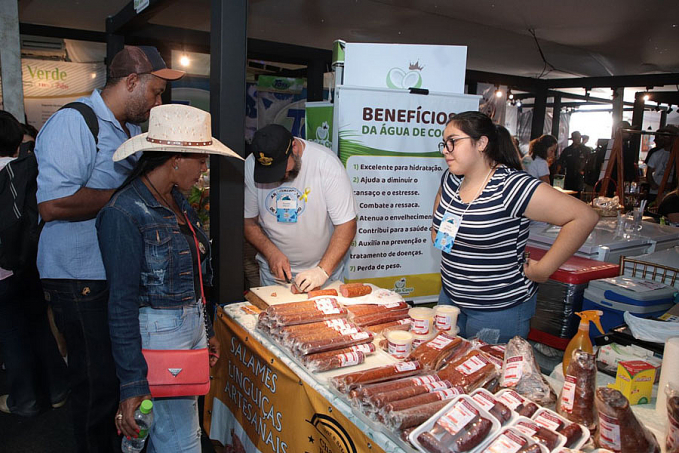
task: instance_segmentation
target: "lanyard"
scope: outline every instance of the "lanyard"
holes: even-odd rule
[[[467,204],[467,206],[463,212],[460,216],[460,224],[462,221],[462,219],[470,207],[475,201],[485,187],[493,171],[493,168],[491,168],[486,177],[483,184],[482,184],[471,202]],[[462,183],[462,180],[461,180],[456,193],[460,202],[462,202],[461,198],[459,194]]]
[[[195,247],[196,247],[198,267],[199,277],[200,282],[201,300],[204,305],[206,302],[204,295],[203,281],[202,276],[202,270],[200,258],[200,253],[199,242],[196,235],[195,231],[185,211],[184,216],[191,231],[193,235]]]

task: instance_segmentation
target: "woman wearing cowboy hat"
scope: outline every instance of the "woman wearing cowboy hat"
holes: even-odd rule
[[[109,305],[109,326],[113,353],[120,385],[120,402],[115,422],[120,434],[135,438],[139,430],[134,418],[134,412],[144,399],[151,399],[147,376],[147,365],[141,349],[205,349],[207,320],[203,322],[203,281],[211,281],[210,248],[208,238],[201,230],[196,214],[181,193],[190,189],[206,169],[208,153],[241,158],[211,135],[210,114],[192,107],[170,104],[151,109],[148,133],[137,136],[123,143],[112,157],[116,162],[136,153],[144,152],[132,173],[97,216],[96,227],[110,290]],[[154,423],[149,431],[148,452],[200,452],[200,434],[196,396],[185,397],[156,398],[154,402]],[[220,346],[211,331],[209,345],[211,367],[217,362]]]

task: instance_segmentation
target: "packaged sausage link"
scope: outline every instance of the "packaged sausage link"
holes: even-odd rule
[[[348,311],[339,304],[335,298],[326,297],[308,301],[270,306],[267,311],[272,326],[286,326],[316,322],[339,318],[346,318]]]
[[[373,325],[365,326],[364,329],[372,332],[375,334],[380,334],[384,335],[387,332],[391,330],[399,330],[408,331],[412,322],[411,318],[404,318],[399,320]]]
[[[381,324],[408,318],[408,308],[403,310],[397,310],[372,313],[351,317],[352,322],[360,326],[367,326]]]
[[[436,414],[425,423],[411,433],[410,440],[419,448],[430,453],[469,452],[479,451],[500,429],[500,424],[496,419],[474,402],[472,398],[467,395],[460,395],[454,399],[442,410]]]
[[[490,453],[548,453],[548,449],[533,440],[518,430],[512,427],[507,427],[502,430],[489,444],[483,452]]]
[[[592,430],[595,428],[597,421],[594,402],[594,395],[596,387],[596,375],[597,371],[595,355],[578,349],[573,351],[571,360],[567,368],[564,385],[557,402],[556,411],[558,413],[570,421],[582,424]]]
[[[535,413],[532,418],[536,423],[560,434],[566,438],[565,448],[579,449],[589,440],[590,432],[588,428],[580,424],[571,422],[565,418],[559,415],[555,412],[546,408],[540,408]]]
[[[512,422],[511,426],[535,441],[543,445],[550,451],[552,451],[565,446],[567,441],[566,437],[525,417],[519,417]]]
[[[595,392],[595,402],[599,415],[599,426],[595,438],[597,446],[608,449],[617,453],[660,453],[660,448],[655,436],[640,423],[633,413],[626,397],[617,390],[605,387],[598,387]]]
[[[401,430],[417,426],[423,423],[448,404],[449,404],[450,400],[442,400],[416,407],[412,407],[404,410],[392,412],[386,415],[385,419],[386,425],[390,427],[393,431]]]
[[[389,413],[418,407],[436,402],[449,400],[459,395],[464,394],[464,390],[459,387],[449,387],[451,388],[440,389],[420,395],[391,402],[385,405],[382,409],[383,419],[387,417]]]
[[[679,453],[679,389],[673,387],[668,383],[664,390],[667,396],[666,403],[668,416],[666,442],[666,453]]]
[[[498,401],[492,393],[485,389],[479,388],[470,394],[473,400],[497,419],[500,423],[503,426],[509,423],[515,413],[506,405],[502,402]]]
[[[441,332],[432,339],[420,345],[408,355],[410,360],[418,360],[423,366],[424,370],[437,370],[443,367],[447,361],[465,351],[469,348],[469,343],[460,337],[452,336],[445,332]]]
[[[536,404],[528,400],[513,390],[507,389],[499,390],[495,395],[496,399],[504,404],[520,416],[524,416],[529,418],[532,417],[539,408]]]
[[[528,341],[518,336],[510,340],[505,349],[505,355],[500,382],[500,387],[505,388],[510,388],[534,402],[543,406],[553,406],[556,401],[556,394],[542,374],[534,356],[533,348]]]
[[[376,383],[360,384],[353,390],[349,394],[350,398],[355,399],[361,404],[369,404],[370,399],[375,395],[382,393],[406,388],[417,385],[424,385],[440,381],[438,375],[432,373],[416,376],[399,378]]]
[[[438,372],[441,379],[448,380],[453,385],[464,387],[466,393],[470,393],[477,388],[482,387],[493,380],[497,375],[497,371],[494,365],[489,361],[484,353],[478,350],[471,350],[456,360],[451,362],[444,368]]]
[[[330,350],[343,348],[355,345],[369,343],[373,341],[374,337],[370,332],[361,331],[359,332],[327,338],[315,339],[308,341],[299,342],[294,349],[302,355],[324,352]]]
[[[362,364],[365,360],[365,354],[359,351],[353,351],[351,352],[339,353],[323,359],[317,359],[307,362],[307,369],[312,372],[320,372]]]
[[[407,361],[394,364],[377,367],[355,372],[333,377],[331,381],[334,387],[339,391],[343,393],[347,393],[355,388],[360,384],[374,383],[397,378],[411,376],[422,371],[422,365],[416,361]]]
[[[375,394],[367,400],[374,410],[377,410],[389,403],[400,400],[439,390],[447,389],[451,387],[450,383],[446,381],[439,381],[420,385],[416,385],[396,390]]]

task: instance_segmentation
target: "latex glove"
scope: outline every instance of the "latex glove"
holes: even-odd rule
[[[327,281],[329,277],[325,271],[319,266],[300,272],[295,278],[295,284],[300,291],[307,292],[323,285]]]

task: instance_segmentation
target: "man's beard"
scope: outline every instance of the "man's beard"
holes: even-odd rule
[[[293,169],[287,172],[287,175],[283,178],[282,182],[289,182],[293,180],[298,176],[301,169],[302,162],[301,157],[297,156],[296,154],[292,154],[292,156],[294,163]]]

